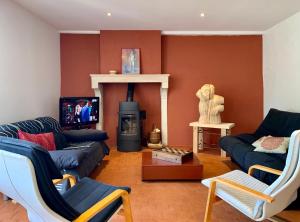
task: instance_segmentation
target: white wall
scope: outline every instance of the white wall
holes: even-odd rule
[[[55,28],[44,22],[10,0],[0,0],[0,123],[6,123],[48,115],[58,118],[58,102],[60,94],[60,44],[59,35]]]
[[[267,113],[270,107],[272,107],[284,110],[291,111],[300,112],[300,11],[298,13],[273,27],[271,29],[267,30],[263,37],[263,64],[264,68],[263,72],[264,84],[264,112]]]

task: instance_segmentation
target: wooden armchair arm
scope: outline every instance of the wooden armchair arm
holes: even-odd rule
[[[210,222],[211,220],[212,207],[214,202],[215,202],[215,193],[217,186],[216,188],[217,183],[220,183],[224,185],[239,191],[246,193],[255,197],[262,200],[266,201],[270,203],[274,201],[274,198],[263,193],[247,187],[230,180],[222,178],[213,178],[210,183],[208,196],[207,201],[206,209],[204,218],[204,222]]]
[[[52,180],[54,185],[55,185],[61,182],[65,179],[69,179],[71,187],[73,187],[76,183],[76,178],[72,175],[68,174],[64,174],[62,179],[56,179]]]
[[[125,216],[126,222],[132,222],[132,216],[130,204],[129,196],[128,192],[124,190],[118,189],[113,192],[109,195],[107,196],[103,199],[96,203],[91,207],[74,220],[74,222],[84,222],[88,221],[98,213],[108,206],[110,204],[117,199],[121,197],[122,198]]]
[[[271,168],[265,166],[259,165],[254,165],[250,167],[248,171],[249,176],[250,175],[253,175],[255,169],[261,170],[263,171],[277,175],[279,175],[280,176],[282,172],[282,171]]]
[[[227,186],[240,191],[248,194],[257,198],[268,202],[269,203],[273,202],[274,200],[274,198],[268,195],[264,194],[263,193],[250,188],[237,183],[227,179],[221,178],[217,178],[213,180],[212,181],[211,183],[215,182],[216,183],[220,183]],[[212,187],[212,184],[211,185]]]

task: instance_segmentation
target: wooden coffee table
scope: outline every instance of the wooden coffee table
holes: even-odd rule
[[[203,166],[198,159],[194,154],[193,158],[187,161],[182,164],[179,164],[152,158],[152,152],[142,152],[142,180],[148,181],[153,180],[202,180]]]

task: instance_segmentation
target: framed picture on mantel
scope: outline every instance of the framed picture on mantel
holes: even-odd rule
[[[140,74],[140,49],[136,49],[132,48],[133,49],[122,49],[122,74]]]

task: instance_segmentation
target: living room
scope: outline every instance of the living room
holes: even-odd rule
[[[275,221],[300,221],[300,202],[297,193],[299,186],[299,154],[300,104],[298,103],[300,42],[300,2],[292,0],[278,2],[264,1],[193,1],[125,1],[11,0],[0,0],[0,77],[0,96],[3,107],[0,111],[0,176],[0,221],[87,221],[93,217],[95,221]],[[43,144],[36,138],[47,133],[47,147],[40,158],[45,158],[45,164],[37,165]],[[173,152],[183,152],[179,163],[165,160],[175,156],[158,152],[169,148]],[[37,166],[56,173],[60,177],[45,176]],[[118,202],[104,203],[119,190]],[[83,110],[89,110],[90,116],[84,124]],[[135,139],[129,139],[132,131],[139,133]],[[79,195],[80,186],[86,188],[85,193]],[[91,208],[98,202],[98,209],[92,213]],[[64,172],[68,174],[63,181],[59,180]],[[17,161],[20,156],[28,162]],[[15,161],[9,158],[15,154]],[[126,128],[129,121],[131,129]],[[25,166],[31,169],[25,172]]]

